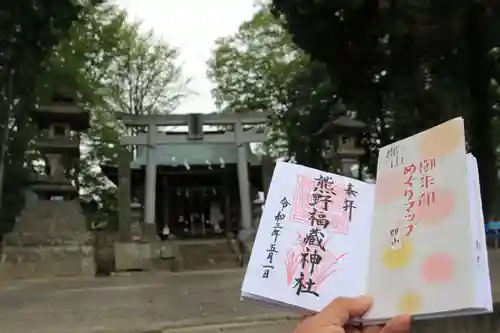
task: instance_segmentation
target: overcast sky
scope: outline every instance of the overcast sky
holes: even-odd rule
[[[121,7],[127,10],[132,20],[138,20],[143,23],[143,29],[153,29],[156,35],[172,45],[180,49],[181,59],[186,77],[190,77],[192,81],[190,87],[197,94],[185,100],[183,104],[177,109],[175,113],[190,113],[194,112],[203,113],[216,111],[210,90],[212,86],[206,75],[207,68],[206,63],[210,57],[214,41],[220,37],[229,35],[235,32],[241,23],[251,18],[255,8],[255,0],[115,0]]]

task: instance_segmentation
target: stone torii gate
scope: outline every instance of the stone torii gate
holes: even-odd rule
[[[137,115],[122,114],[118,117],[127,126],[147,126],[147,133],[133,136],[123,136],[120,141],[121,146],[130,145],[146,146],[146,175],[144,211],[144,227],[147,237],[154,237],[151,233],[155,228],[156,164],[154,151],[157,145],[166,145],[176,143],[197,143],[234,143],[237,147],[237,162],[238,180],[241,211],[241,217],[239,239],[244,241],[253,234],[251,204],[249,181],[248,161],[246,145],[251,142],[265,142],[268,136],[267,131],[257,132],[258,126],[246,131],[244,125],[263,125],[267,123],[271,113],[262,112],[258,113],[235,113],[227,114],[223,113],[197,114]],[[185,136],[158,134],[158,126],[185,126],[188,125],[188,134]],[[222,134],[203,133],[203,125],[220,126],[232,126],[234,131],[228,131]],[[122,186],[131,186],[126,181]]]

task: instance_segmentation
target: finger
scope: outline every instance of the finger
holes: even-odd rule
[[[322,323],[326,325],[331,325],[344,326],[348,321],[352,317],[359,317],[363,315],[370,307],[373,301],[371,297],[365,296],[361,296],[356,298],[349,298],[341,297],[337,298],[333,301],[327,306],[317,315]]]
[[[384,326],[380,332],[381,333],[406,333],[410,331],[411,327],[411,316],[407,315],[402,315],[393,318]]]
[[[381,331],[382,327],[381,325],[371,325],[363,328],[362,332],[365,333],[379,333]]]
[[[361,328],[359,327],[348,325],[349,326],[345,327],[345,333],[361,333]]]

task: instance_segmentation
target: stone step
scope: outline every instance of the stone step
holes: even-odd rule
[[[217,262],[219,263],[207,264],[197,264],[192,266],[188,266],[188,267],[184,266],[183,269],[185,271],[196,271],[215,270],[232,269],[239,268],[240,266],[238,262],[235,263],[231,262]]]
[[[189,270],[214,269],[237,268],[240,264],[239,257],[238,255],[226,240],[215,240],[211,242],[207,241],[198,243],[194,242],[188,242],[184,243],[180,241],[177,243],[182,262],[182,270]]]
[[[235,268],[239,267],[240,263],[236,255],[218,255],[216,256],[206,256],[192,257],[186,258],[186,256],[183,257],[183,266],[184,270],[193,270],[204,269],[208,267],[216,269],[227,268]]]

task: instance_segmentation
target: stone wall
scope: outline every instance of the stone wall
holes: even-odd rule
[[[240,267],[239,255],[237,245],[234,240],[220,239],[215,240],[190,240],[170,241],[175,249],[176,261],[178,264],[177,269],[182,270],[195,270],[236,268]]]

